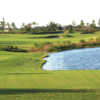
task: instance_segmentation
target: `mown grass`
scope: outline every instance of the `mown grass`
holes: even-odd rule
[[[12,72],[27,72],[40,71],[41,70],[40,67],[42,63],[42,58],[43,54],[41,53],[19,53],[15,52],[17,53],[12,52],[8,52],[2,51],[0,53],[0,73],[5,73],[9,72],[7,73]]]
[[[100,89],[100,70],[85,70],[63,71],[46,71],[42,70],[42,64],[43,62],[42,57],[45,55],[41,53],[16,53],[6,52],[2,51],[4,52],[0,52],[0,88],[17,88],[40,89]]]
[[[41,52],[29,53],[22,53],[14,52],[0,51],[0,100],[99,100],[100,98],[100,93],[99,88],[100,90],[100,70],[78,70],[70,71],[72,70],[66,71],[46,71],[42,70],[43,59],[42,59],[46,54]],[[100,37],[100,32],[93,34],[86,34],[84,35],[79,33],[73,34],[72,33],[73,37],[58,38],[52,39],[33,39],[36,35],[28,34],[29,35],[23,34],[25,35],[17,34],[1,34],[0,37],[0,46],[6,46],[4,45],[10,46],[8,45],[18,46],[22,48],[34,47],[34,43],[44,43],[46,42],[57,43],[70,40],[72,42],[77,42],[83,39],[87,40],[96,37]],[[43,37],[43,35],[38,35],[36,36],[39,37]],[[88,93],[87,90],[91,90]],[[94,91],[92,93],[92,90],[96,90]],[[61,90],[65,89],[64,90],[64,91]]]
[[[86,40],[88,40],[94,37],[100,37],[100,32],[98,32],[94,34],[83,34],[85,35],[78,33],[74,33],[73,32],[72,37],[57,38],[44,38],[40,39],[42,38],[36,39],[38,38],[35,39],[34,37],[45,37],[50,35],[51,37],[51,34],[43,35],[39,35],[25,34],[0,34],[0,46],[10,46],[8,45],[17,46],[23,48],[30,48],[34,47],[35,42],[36,43],[40,45],[45,44],[47,42],[48,44],[48,42],[53,44],[61,42],[65,42],[70,41],[76,43],[74,42],[78,42],[83,39]],[[57,34],[59,35],[55,34],[53,35],[57,36],[56,35],[60,37],[60,35],[63,35],[61,34]]]

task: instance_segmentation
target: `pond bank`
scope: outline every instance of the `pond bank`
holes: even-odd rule
[[[74,43],[73,43],[70,41],[55,43],[56,44],[49,43],[45,43],[41,48],[37,46],[36,47],[31,49],[31,50],[28,51],[31,52],[58,52],[66,50],[78,49],[85,48],[89,48],[93,47],[91,48],[96,47],[100,47],[100,40],[98,39],[94,40],[90,40],[86,41],[84,40],[80,40],[80,42]]]

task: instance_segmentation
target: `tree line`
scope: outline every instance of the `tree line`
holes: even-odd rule
[[[78,31],[85,34],[89,33],[93,33],[97,31],[100,31],[100,19],[98,20],[98,24],[97,26],[95,20],[91,20],[93,21],[90,23],[85,23],[84,20],[81,20],[79,25],[76,25],[75,21],[72,22],[72,25],[69,25],[64,28],[65,33],[67,30],[69,34],[70,33],[73,33],[77,31]]]
[[[10,23],[5,21],[5,20],[3,17],[2,20],[0,22],[0,33],[42,33],[53,32],[57,32],[64,31],[64,33],[71,33],[80,32],[85,34],[89,33],[93,33],[97,31],[100,31],[100,19],[98,20],[98,24],[97,26],[95,20],[91,20],[93,21],[90,23],[85,23],[83,19],[82,21],[81,19],[80,24],[76,25],[76,22],[74,21],[72,21],[72,24],[68,25],[62,25],[58,23],[52,22],[51,22],[48,24],[44,26],[39,26],[36,22],[32,22],[27,24],[23,23],[22,24],[19,28],[17,27],[15,22]]]

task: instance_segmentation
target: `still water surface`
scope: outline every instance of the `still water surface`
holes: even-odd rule
[[[61,52],[50,54],[49,53],[49,57],[43,58],[47,61],[43,66],[43,70],[95,70],[100,69],[100,47],[96,48],[87,48],[83,49],[69,50]]]

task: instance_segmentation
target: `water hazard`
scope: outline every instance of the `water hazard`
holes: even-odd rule
[[[96,70],[100,69],[100,47],[96,48],[87,48],[83,49],[69,50],[61,52],[50,54],[49,53],[49,57],[43,58],[47,61],[43,66],[43,70]]]

